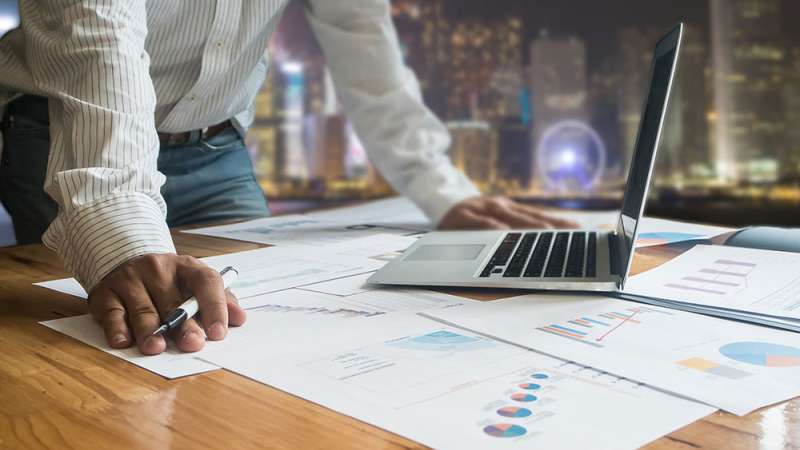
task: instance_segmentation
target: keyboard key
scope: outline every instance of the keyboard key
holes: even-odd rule
[[[480,275],[482,277],[489,277],[492,272],[493,274],[493,269],[499,266],[505,266],[515,248],[517,243],[521,237],[521,233],[508,233],[505,237],[491,258],[489,262]]]
[[[619,245],[619,236],[615,234],[609,234],[608,239],[610,258],[610,273],[616,275],[620,275],[621,273],[619,253],[620,250]]]
[[[565,272],[565,277],[582,277],[584,270],[584,255],[586,248],[586,233],[581,232],[577,232],[573,234],[569,250]]]
[[[553,237],[553,233],[549,232],[541,233],[541,234],[528,263],[528,265],[523,275],[525,277],[540,277],[542,273],[546,259]]]
[[[597,234],[593,232],[589,233],[587,250],[586,255],[586,268],[585,277],[596,277],[596,262],[597,258],[596,254],[597,238]]]
[[[566,232],[558,232],[556,235],[550,255],[550,257],[545,270],[545,277],[558,277],[562,276],[564,263],[566,258],[567,247],[569,240],[570,233]]]
[[[526,233],[510,261],[503,276],[506,277],[519,277],[522,273],[525,264],[536,240],[537,233]]]

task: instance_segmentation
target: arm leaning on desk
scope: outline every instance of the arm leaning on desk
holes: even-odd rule
[[[419,444],[272,388],[223,370],[169,381],[37,324],[41,321],[88,312],[85,303],[74,298],[32,286],[31,282],[68,276],[53,253],[38,245],[0,249],[0,404],[0,448],[83,448],[90,442],[92,448],[158,449],[163,448],[257,448],[266,445],[281,448],[420,448]],[[800,399],[759,411],[742,418],[722,413],[715,414],[651,443],[647,449],[751,449],[800,447]],[[252,249],[259,245],[202,236],[172,233],[179,252],[199,257]],[[673,258],[678,252],[650,247],[638,253],[634,269],[641,271]],[[489,301],[501,295],[472,292],[463,294]]]

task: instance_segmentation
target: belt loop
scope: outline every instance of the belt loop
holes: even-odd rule
[[[193,143],[192,144],[200,142],[202,138],[202,131],[200,130],[194,129],[196,130],[191,130],[189,133],[189,143]]]

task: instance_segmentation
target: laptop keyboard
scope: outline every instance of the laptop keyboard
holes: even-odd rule
[[[593,232],[532,232],[526,233],[512,232],[505,236],[488,263],[481,272],[480,277],[489,277],[496,273],[508,278],[521,278],[592,277],[596,277],[597,233]]]

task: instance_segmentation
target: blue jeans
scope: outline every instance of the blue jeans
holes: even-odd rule
[[[247,150],[240,135],[233,129],[229,129],[211,138],[194,143],[162,146],[158,158],[158,170],[166,176],[166,182],[161,191],[167,204],[167,222],[170,227],[226,220],[259,218],[271,215],[266,199],[254,176],[253,169]],[[43,190],[50,142],[46,100],[38,97],[25,96],[13,102],[2,121],[3,149],[0,164],[0,199],[12,218],[18,244],[40,243],[42,235],[57,214],[58,206]]]

